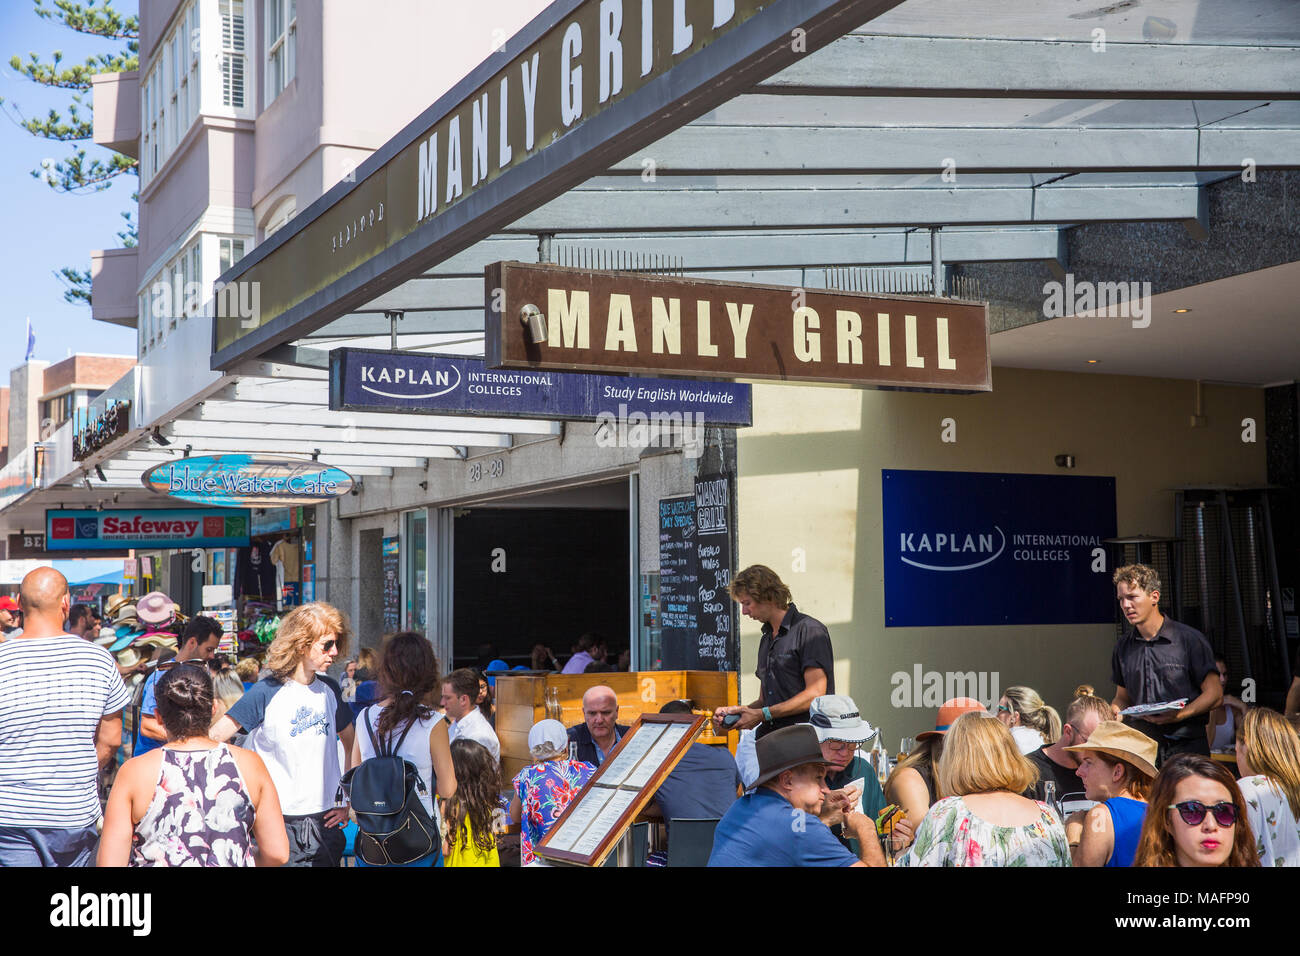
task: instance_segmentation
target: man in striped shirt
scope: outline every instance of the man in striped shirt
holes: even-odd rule
[[[87,866],[93,861],[100,810],[97,782],[100,768],[110,766],[121,743],[121,712],[131,699],[112,658],[104,648],[64,632],[63,625],[71,609],[67,581],[60,573],[49,567],[36,569],[23,579],[19,596],[26,623],[22,635],[0,644],[0,866]]]

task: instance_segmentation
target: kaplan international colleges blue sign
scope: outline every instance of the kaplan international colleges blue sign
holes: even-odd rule
[[[547,371],[489,369],[481,359],[404,352],[340,349],[331,351],[330,408],[336,410],[465,414],[492,417],[521,417],[556,420],[595,421],[606,415],[623,421],[631,414],[678,416],[675,420],[726,426],[752,425],[751,387],[746,384],[623,377]]]
[[[1115,478],[890,470],[882,470],[883,546],[886,626],[930,626],[1110,623],[1114,618],[1114,592],[1102,542],[1116,534]]]

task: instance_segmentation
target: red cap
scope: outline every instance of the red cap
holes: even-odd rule
[[[21,609],[19,604],[11,597],[6,595],[0,598],[0,610],[4,610],[18,613]]]

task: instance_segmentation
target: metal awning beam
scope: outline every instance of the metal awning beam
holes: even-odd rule
[[[691,126],[678,130],[645,152],[655,160],[657,175],[789,175],[798,173],[932,175],[952,169],[960,186],[961,175],[1013,172],[1079,172],[1241,170],[1243,157],[1251,157],[1258,168],[1294,168],[1300,165],[1300,128],[1226,127],[1107,128],[1089,127],[1000,128],[831,126]],[[639,177],[643,170],[638,156],[612,167],[614,173]]]
[[[410,416],[405,429],[374,428],[361,424],[321,426],[312,421],[293,423],[263,424],[247,429],[249,441],[260,447],[268,447],[268,443],[279,445],[287,442],[304,445],[323,443],[321,447],[350,447],[357,450],[374,447],[382,452],[445,444],[463,444],[472,439],[473,443],[486,447],[509,447],[510,435],[498,433],[428,430],[409,427],[418,423],[418,419]],[[178,419],[166,426],[167,437],[184,442],[229,437],[234,431],[227,422]]]
[[[362,429],[394,429],[429,430],[468,433],[507,433],[537,435],[558,434],[559,426],[557,422],[532,419],[492,418],[446,415],[399,414],[321,409],[311,415],[309,424],[314,426]],[[208,401],[195,413],[187,413],[184,420],[256,425],[273,425],[285,422],[284,410],[269,406],[238,402],[218,402]]]
[[[650,187],[604,185],[575,189],[515,222],[513,231],[591,232],[593,223],[608,222],[625,232],[631,224],[643,230],[818,228],[927,225],[1066,224],[1100,221],[1180,221],[1196,218],[1200,186],[1192,185],[1097,185],[987,186],[855,187],[848,181],[837,187],[828,182],[813,194],[791,182],[788,188],[774,178],[755,178],[754,182],[726,181],[723,187],[675,186],[669,176]]]
[[[1294,46],[1113,42],[900,36],[849,34],[789,66],[756,88],[764,92],[864,96],[942,96],[1112,99],[1133,98],[1176,99],[1300,99],[1300,75]]]

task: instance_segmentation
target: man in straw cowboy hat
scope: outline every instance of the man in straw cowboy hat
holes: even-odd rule
[[[1157,742],[1118,721],[1102,721],[1091,734],[1087,742],[1068,747],[1080,760],[1078,775],[1084,785],[1087,798],[1097,803],[1092,808],[1072,815],[1067,822],[1067,833],[1074,865],[1092,867],[1127,867],[1132,865],[1147,806],[1147,797],[1156,773]]]
[[[825,783],[826,762],[814,729],[806,724],[778,729],[758,740],[756,747],[760,771],[753,791],[737,800],[718,824],[709,866],[882,866],[886,863],[876,834],[874,821],[850,808],[841,812],[846,830],[862,847],[861,857],[856,857],[839,842],[819,817],[828,791]]]
[[[111,766],[121,741],[121,712],[131,698],[106,649],[63,631],[71,605],[66,578],[51,567],[33,570],[22,581],[20,598],[27,624],[23,635],[0,646],[0,866],[85,866],[91,863],[97,840],[96,824],[100,814],[98,779],[100,769]]]

